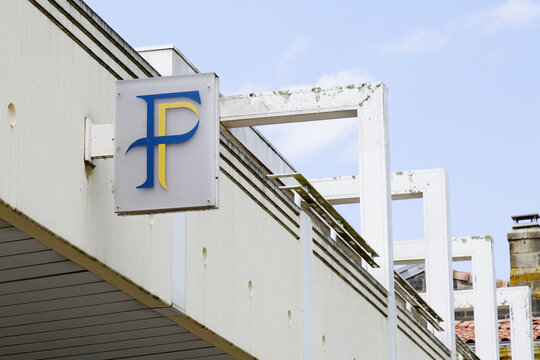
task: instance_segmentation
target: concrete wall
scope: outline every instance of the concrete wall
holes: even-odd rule
[[[379,284],[352,258],[342,251],[336,244],[321,233],[321,229],[314,228],[314,241],[312,263],[312,296],[313,316],[312,347],[313,359],[370,359],[385,358],[384,349],[388,349],[388,337],[380,335],[387,333],[388,329],[386,290]]]
[[[409,359],[448,359],[450,356],[450,351],[444,345],[444,344],[430,334],[424,326],[420,325],[416,319],[402,306],[398,304],[398,320],[397,347],[398,359],[408,360]]]
[[[113,213],[114,176],[112,159],[95,160],[95,169],[84,165],[84,118],[90,118],[97,124],[113,123],[114,117],[114,81],[159,75],[98,18],[87,14],[81,2],[35,0],[23,1],[0,0],[0,108],[0,182],[0,214],[15,213],[20,221],[16,224],[38,240],[54,238],[48,245],[102,277],[126,291],[124,285],[129,283],[148,306],[163,307],[171,304],[173,291],[172,220],[170,215],[119,217]],[[311,353],[314,359],[381,358],[381,352],[389,347],[388,298],[386,291],[361,265],[358,259],[330,239],[328,232],[313,213],[313,251],[308,262],[304,262],[300,237],[300,208],[250,161],[229,135],[221,137],[220,210],[187,214],[185,225],[185,310],[187,315],[215,333],[255,356],[265,359],[299,359]],[[418,322],[401,320],[419,334],[398,339],[398,356],[414,353],[421,358],[429,351],[441,352],[443,348]],[[303,281],[307,265],[311,272],[311,294]],[[312,323],[311,340],[306,340],[304,329],[306,323]],[[306,312],[305,295],[311,296],[311,312]],[[16,112],[15,119],[8,110],[8,104],[13,104]]]
[[[36,2],[0,0],[0,7],[0,80],[0,192],[0,199],[10,207],[22,213],[80,250],[97,259],[130,280],[166,302],[171,302],[171,221],[169,215],[155,216],[151,221],[147,216],[135,217],[118,217],[113,212],[113,159],[98,160],[94,171],[84,165],[84,117],[89,117],[96,123],[112,123],[114,116],[114,83],[118,77],[129,79],[133,77],[124,68],[138,77],[147,77],[145,73],[117,47],[94,27],[65,1],[58,1],[58,6],[67,11],[68,17],[47,1]],[[69,16],[86,26],[97,40],[106,45],[118,63],[78,28]],[[16,123],[10,127],[7,108],[11,102],[16,110]],[[47,17],[60,22],[70,34],[84,44],[88,51],[78,44]],[[89,51],[107,64],[110,70],[91,57]]]
[[[234,157],[230,149],[222,145],[220,192],[220,210],[187,214],[186,257],[186,314],[204,324],[252,354],[263,359],[298,359],[302,357],[303,345],[301,248],[298,233],[299,220],[298,209],[291,210],[292,201],[282,199],[271,191],[270,182],[255,177],[244,163]],[[203,254],[206,249],[207,261]],[[291,316],[289,325],[289,311]]]

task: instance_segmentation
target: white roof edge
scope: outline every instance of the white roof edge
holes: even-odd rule
[[[176,48],[174,44],[165,44],[161,45],[157,45],[140,47],[135,48],[136,51],[139,52],[157,51],[164,50],[172,50],[177,53],[177,55],[181,57],[183,61],[185,61],[187,65],[191,67],[196,73],[200,72],[187,58],[178,48]]]
[[[154,45],[150,46],[136,47],[134,48],[137,52],[146,51],[165,50],[166,49],[173,49],[176,47],[172,44],[164,44],[160,45]]]

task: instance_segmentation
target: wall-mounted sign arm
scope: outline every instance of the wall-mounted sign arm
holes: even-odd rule
[[[95,167],[93,160],[97,158],[110,158],[114,156],[114,124],[96,124],[89,118],[85,116],[85,135],[84,158],[85,163],[91,167]]]

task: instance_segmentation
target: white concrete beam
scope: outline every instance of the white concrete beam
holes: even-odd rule
[[[527,286],[517,286],[519,287],[497,288],[497,302],[499,306],[509,306],[510,310],[511,340],[511,355],[513,359],[534,360],[534,343],[532,327],[531,289]]]
[[[426,284],[426,300],[434,309],[438,313],[443,317],[444,321],[442,325],[444,332],[434,334],[451,349],[453,358],[455,358],[455,332],[453,299],[452,256],[449,211],[449,196],[447,175],[445,169],[431,169],[392,173],[392,194],[401,199],[414,198],[422,194],[423,198],[425,268]]]
[[[391,214],[390,150],[388,133],[388,96],[386,87],[381,83],[373,87],[369,85],[357,91],[362,94],[366,94],[366,87],[368,95],[363,100],[361,95],[351,96],[356,104],[358,113],[359,155],[359,195],[362,200],[360,207],[362,236],[368,241],[381,258],[380,268],[373,268],[369,269],[373,276],[388,289],[389,359],[396,359],[397,355],[396,331],[397,327],[397,320],[394,287],[393,248]]]
[[[360,203],[360,195],[359,193],[360,181],[358,176],[341,176],[339,177],[327,178],[309,179],[310,183],[316,188],[319,193],[321,193],[330,204],[341,204]]]
[[[496,286],[492,240],[490,236],[476,236],[472,237],[464,237],[454,238],[452,242],[452,250],[454,259],[470,258],[472,263],[473,287],[473,298],[474,304],[478,304],[474,309],[476,348],[476,352],[481,359],[490,359],[497,358],[499,354],[498,334],[497,325]]]
[[[455,308],[472,308],[475,304],[483,304],[475,310],[476,352],[482,358],[490,359],[498,356],[497,314],[496,305],[494,263],[493,257],[492,240],[490,236],[472,236],[452,238],[452,254],[453,260],[472,260],[473,289],[469,298],[455,298],[461,302],[453,304]],[[394,243],[394,258],[397,263],[414,263],[425,259],[425,251],[419,244],[424,240],[414,240],[410,241],[402,241]]]
[[[394,281],[391,224],[391,208],[390,163],[387,110],[387,89],[380,83],[370,94],[369,101],[358,108],[359,132],[359,181],[358,185],[359,197],[365,200],[360,203],[361,225],[362,237],[367,240],[385,263],[379,269],[373,269],[373,274],[387,289],[392,290]]]
[[[532,334],[531,299],[530,288],[525,286],[519,286],[521,287],[497,288],[497,306],[508,306],[510,310],[511,342],[511,354],[513,359],[534,360],[534,346]],[[484,306],[483,303],[479,303],[473,290],[460,290],[454,292],[454,302],[457,309],[463,309],[474,308],[475,314],[475,322],[476,354],[482,359],[495,359],[499,357],[499,350],[497,345],[496,353],[492,354],[481,352],[478,346],[478,335],[479,330],[476,315],[476,311],[481,311]],[[495,329],[498,338],[498,328],[495,324]]]
[[[426,254],[426,248],[424,240],[409,240],[405,241],[398,241],[394,242],[393,246],[394,256],[394,264],[397,265],[410,264],[414,264],[418,263],[425,262]]]
[[[221,97],[221,123],[230,128],[283,123],[331,119],[357,117],[359,109],[375,95],[381,89],[385,87],[381,82],[356,85],[340,86],[325,88],[316,87],[304,89],[279,91],[257,94],[227,96]]]
[[[320,193],[324,195],[327,201],[331,204],[341,204],[360,203],[360,199],[358,191],[359,183],[359,176],[339,176],[337,177],[311,179],[309,180]],[[409,174],[410,172],[405,173],[401,172],[395,172],[391,174],[392,192],[392,199],[396,200],[418,198],[422,198],[423,194],[421,190],[416,188],[403,191],[401,181],[403,179],[402,174]]]

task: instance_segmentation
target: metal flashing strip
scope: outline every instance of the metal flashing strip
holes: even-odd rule
[[[387,298],[386,294],[377,294],[375,288],[382,287],[378,282],[372,283],[368,277],[363,277],[364,273],[359,274],[355,274],[338,258],[330,251],[317,242],[313,242],[316,247],[313,247],[312,254],[322,263],[335,274],[345,283],[361,296],[364,300],[373,306],[382,316],[387,317],[388,307]]]
[[[159,76],[156,70],[133,49],[81,0],[67,0],[63,1],[53,0],[27,0],[48,18],[54,24],[78,45],[113,76],[118,80],[122,80],[125,76],[117,70],[122,69],[129,76],[133,78]],[[75,17],[68,7],[71,7],[80,13],[84,19]],[[92,49],[94,45],[105,55],[96,54],[96,49]],[[136,75],[136,66],[142,72]],[[121,59],[121,54],[125,56],[127,61]],[[74,25],[69,31],[68,24]],[[83,23],[88,21],[90,28]],[[117,65],[120,69],[113,69]],[[75,33],[80,32],[80,37]],[[104,39],[98,39],[98,37],[104,37]],[[108,61],[105,56],[112,60]],[[135,67],[129,64],[130,61]],[[95,32],[92,30],[96,30],[100,33]],[[54,12],[48,11],[54,9]]]
[[[110,41],[112,45],[118,49],[122,53],[147,76],[150,77],[160,76],[160,74],[134,49],[96,13],[82,0],[67,0],[68,3],[76,10],[105,37]]]
[[[411,341],[424,351],[425,354],[432,355],[428,359],[451,359],[451,350],[430,331],[426,326],[426,324],[419,320],[417,315],[412,313],[403,305],[398,303],[396,304],[398,319],[397,328]]]
[[[467,344],[458,336],[456,334],[456,345],[457,353],[466,356],[473,360],[480,360],[480,359],[473,350],[471,350]]]
[[[69,10],[60,5],[57,1],[53,0],[49,0],[49,3],[55,7],[58,11],[83,33],[93,42],[106,54],[124,70],[130,76],[134,79],[140,78],[133,71],[112,52],[107,46],[102,43],[91,33],[90,29],[87,29],[82,23],[77,20],[70,14]],[[72,4],[69,5],[73,6]]]
[[[28,0],[32,4],[48,18],[62,31],[77,44],[113,76],[119,80],[124,79],[115,71],[104,61],[97,55],[85,44],[80,40],[70,31],[57,19],[50,13],[36,0]]]
[[[444,320],[422,299],[422,298],[412,287],[409,283],[398,274],[394,271],[395,285],[395,289],[397,293],[410,303],[411,306],[422,315],[422,317],[432,325],[435,329],[439,331],[443,331],[443,328],[438,324]]]
[[[339,213],[324,198],[309,182],[304,176],[299,173],[292,173],[290,174],[271,174],[266,176],[271,179],[288,178],[293,177],[299,184],[295,186],[285,186],[279,187],[283,190],[294,190],[329,224],[343,239],[348,246],[365,260],[370,265],[375,268],[380,267],[373,258],[379,256],[369,245]]]

